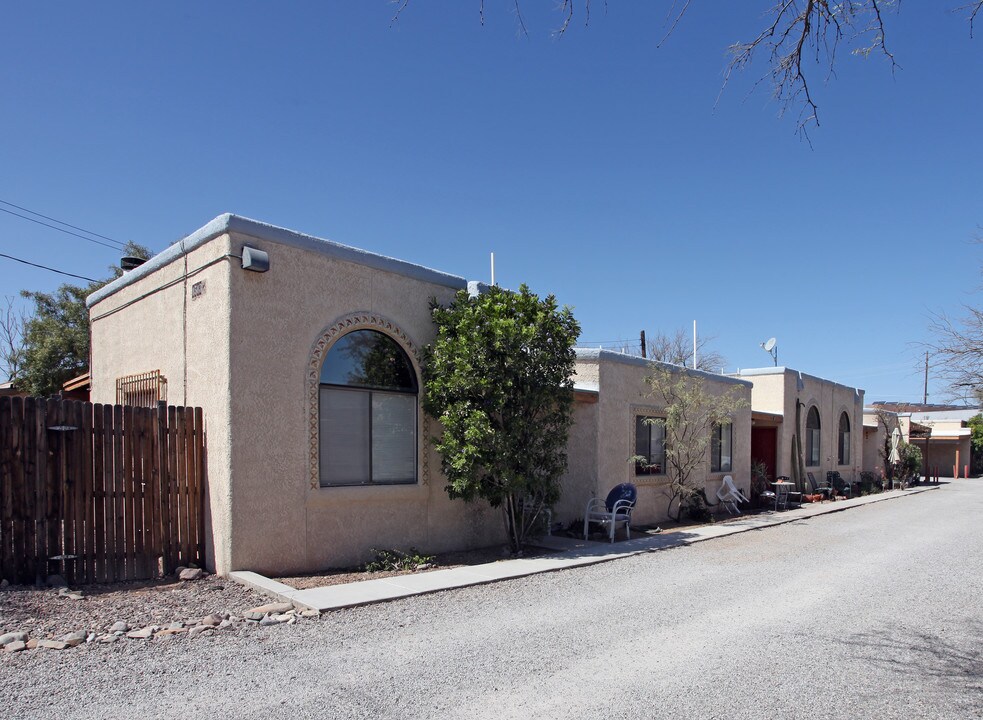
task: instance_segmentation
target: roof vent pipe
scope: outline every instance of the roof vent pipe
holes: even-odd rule
[[[120,259],[120,266],[123,272],[128,272],[138,267],[147,261],[143,258],[132,256],[125,256]]]

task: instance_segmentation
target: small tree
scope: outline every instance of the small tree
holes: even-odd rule
[[[922,465],[922,452],[916,445],[909,443],[902,442],[899,447],[899,471],[902,483],[909,484],[918,480],[921,473]]]
[[[59,392],[64,382],[86,371],[89,363],[90,334],[88,309],[85,304],[86,297],[122,274],[120,267],[110,266],[111,278],[84,287],[68,284],[61,285],[55,293],[22,291],[20,295],[34,302],[34,310],[24,321],[18,380],[21,388],[32,395],[45,396]],[[145,247],[131,242],[126,244],[122,254],[148,259],[151,252]]]
[[[983,414],[978,414],[968,419],[967,424],[971,431],[971,462],[973,473],[977,475],[983,472]]]
[[[13,297],[7,296],[3,307],[0,307],[0,372],[10,381],[17,381],[23,360],[23,330],[26,319],[25,312],[15,309]]]
[[[461,290],[448,308],[432,303],[432,313],[438,336],[426,350],[424,370],[426,411],[441,422],[443,431],[435,440],[450,497],[473,501],[482,499],[501,509],[512,552],[519,553],[531,529],[560,495],[559,480],[566,468],[566,441],[572,418],[574,354],[573,347],[581,329],[568,308],[559,309],[553,295],[540,299],[523,284],[517,293],[493,287],[473,298]]]
[[[649,420],[665,427],[667,474],[670,482],[666,490],[669,498],[668,511],[672,518],[672,505],[676,503],[675,521],[680,521],[683,509],[704,490],[705,472],[699,472],[707,465],[713,432],[716,426],[731,422],[735,413],[748,404],[735,385],[720,393],[710,390],[706,376],[659,363],[647,379],[651,389],[650,396],[663,405],[666,417]]]

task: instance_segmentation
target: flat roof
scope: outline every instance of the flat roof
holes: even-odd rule
[[[864,392],[861,388],[857,388],[825,378],[819,376],[813,375],[784,366],[778,366],[776,367],[770,367],[742,369],[730,375],[737,377],[750,376],[748,377],[784,374],[787,372],[796,374],[801,378],[807,378],[839,386],[857,392]]]
[[[662,362],[650,359],[602,349],[582,347],[576,347],[574,350],[578,361],[596,361],[610,362],[647,368],[661,366],[674,371],[681,371],[691,376],[704,378],[714,381],[751,386],[752,382],[733,377]]]
[[[330,257],[456,289],[465,289],[468,283],[464,278],[408,262],[229,213],[225,213],[217,217],[199,229],[173,244],[141,265],[88,296],[85,303],[90,307],[140,279],[184,256],[189,252],[217,237],[230,232],[249,236],[258,240],[304,249]],[[276,263],[275,255],[271,260],[271,265]]]

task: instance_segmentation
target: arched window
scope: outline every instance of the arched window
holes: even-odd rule
[[[840,417],[838,436],[838,465],[848,465],[850,462],[850,422],[847,413],[843,412]]]
[[[819,413],[817,408],[813,405],[808,412],[806,424],[806,466],[820,466],[820,434],[821,430]]]
[[[417,407],[418,385],[415,372],[406,352],[389,336],[375,330],[357,330],[340,337],[329,350],[320,372],[319,413],[320,486],[413,483],[417,482]]]

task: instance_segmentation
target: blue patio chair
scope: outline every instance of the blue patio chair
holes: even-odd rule
[[[584,540],[588,538],[589,523],[595,523],[608,528],[610,542],[613,543],[616,528],[619,524],[624,525],[627,539],[630,539],[630,522],[631,514],[637,500],[637,489],[632,483],[624,483],[616,486],[611,490],[605,500],[595,497],[589,501],[585,510],[584,521]]]

